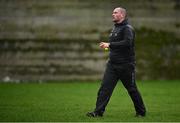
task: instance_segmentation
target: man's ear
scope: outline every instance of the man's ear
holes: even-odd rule
[[[123,17],[124,17],[124,14],[121,13],[120,16]]]
[[[123,18],[125,18],[126,15],[122,13],[121,16]]]

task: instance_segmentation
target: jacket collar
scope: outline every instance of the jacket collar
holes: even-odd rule
[[[128,24],[128,19],[123,20],[121,23],[116,23],[113,25],[118,26],[122,26]]]

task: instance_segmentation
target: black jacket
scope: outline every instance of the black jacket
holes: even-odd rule
[[[110,52],[109,56],[111,64],[112,63],[118,64],[125,63],[130,63],[135,62],[135,57],[134,44],[135,34],[134,30],[131,25],[129,25],[127,20],[124,20],[122,23],[118,24],[117,23],[115,24],[113,29],[111,33],[110,34],[109,40],[110,46]]]

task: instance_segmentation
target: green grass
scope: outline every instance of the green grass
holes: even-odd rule
[[[0,121],[23,121],[21,122],[30,121],[66,121],[64,122],[73,121],[80,121],[92,122],[115,121],[136,121],[134,122],[143,121],[165,121],[180,121],[180,100],[179,96],[180,92],[180,81],[138,81],[137,83],[140,91],[144,99],[148,112],[146,118],[135,118],[134,116],[135,112],[131,101],[126,91],[123,87],[121,83],[117,85],[110,101],[108,105],[105,113],[103,118],[90,118],[85,116],[85,113],[94,109],[96,99],[97,91],[101,83],[95,82],[91,83],[86,82],[56,83],[45,83],[41,84],[35,83],[15,84],[9,83],[6,84],[2,83],[0,85]]]

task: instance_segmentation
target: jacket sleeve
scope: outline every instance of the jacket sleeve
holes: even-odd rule
[[[132,45],[132,43],[134,39],[135,33],[134,35],[134,30],[132,28],[128,27],[127,26],[124,30],[123,35],[124,35],[124,39],[116,42],[110,42],[110,46],[108,47],[112,48],[116,48],[123,47],[126,46],[124,47]]]

